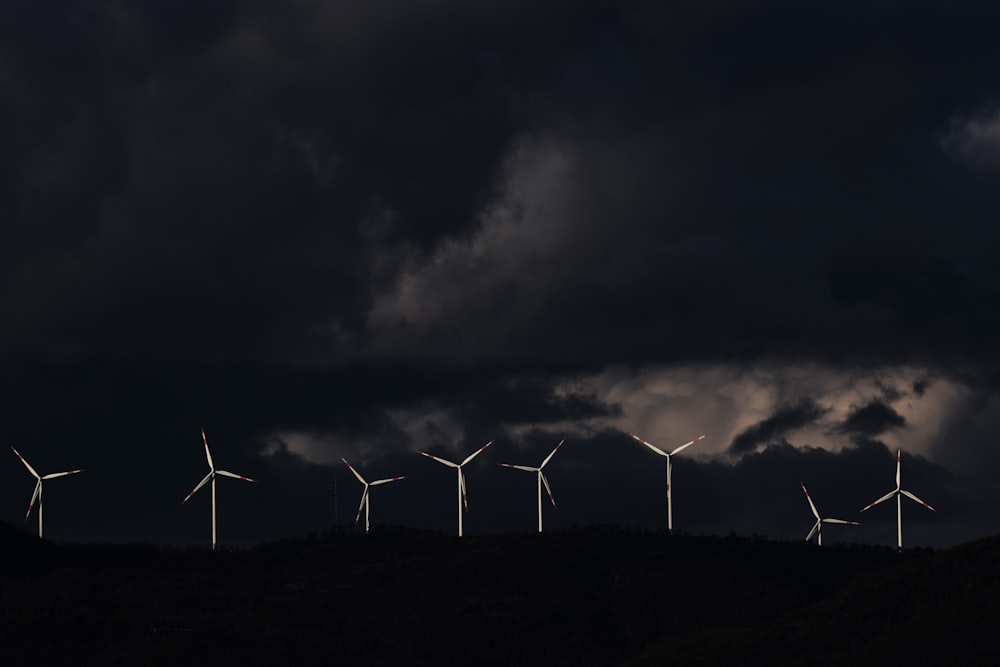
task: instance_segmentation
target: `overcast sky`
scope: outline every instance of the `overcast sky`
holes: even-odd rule
[[[87,473],[45,483],[46,535],[59,541],[198,543],[210,539],[209,493],[179,503],[207,471],[199,428],[205,427],[217,466],[261,481],[219,480],[219,542],[245,544],[321,531],[353,519],[362,488],[340,461],[343,455],[370,479],[407,474],[408,479],[372,491],[372,523],[455,531],[455,473],[415,452],[460,460],[492,438],[496,441],[468,470],[467,534],[535,529],[535,479],[496,463],[536,466],[562,438],[567,442],[546,469],[560,509],[546,508],[546,527],[600,524],[665,527],[664,461],[626,436],[633,431],[666,450],[709,432],[674,462],[674,527],[685,532],[803,538],[814,522],[798,482],[806,482],[823,515],[847,519],[894,487],[895,448],[903,448],[903,487],[942,511],[936,515],[907,500],[903,512],[906,544],[946,547],[1000,532],[1000,86],[1000,8],[985,2],[580,1],[233,1],[102,0],[47,3],[13,0],[0,4],[0,437],[43,473],[86,467]],[[0,463],[0,519],[20,526],[35,482],[10,451]],[[862,515],[864,527],[827,527],[826,540],[894,544],[895,511],[889,502]]]

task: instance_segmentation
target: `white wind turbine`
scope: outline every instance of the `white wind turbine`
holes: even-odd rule
[[[896,488],[860,510],[861,513],[895,496],[897,501],[897,547],[898,551],[902,552],[901,503],[901,497],[904,495],[934,512],[939,512],[910,492],[901,488],[900,477],[901,450],[897,447]]]
[[[671,458],[685,449],[693,445],[709,435],[707,433],[697,437],[668,453],[643,439],[637,435],[629,433],[630,436],[653,451],[666,459],[666,494],[668,513],[668,529],[671,534],[673,530],[672,511],[672,494],[671,490],[672,480],[672,463]]]
[[[38,534],[39,538],[43,538],[43,504],[42,500],[43,488],[43,480],[47,480],[64,476],[76,474],[84,471],[84,469],[79,469],[70,471],[48,474],[41,477],[35,470],[15,448],[11,448],[27,469],[37,480],[35,488],[24,520],[27,521],[34,506],[37,499],[38,511]]]
[[[405,476],[378,480],[368,483],[357,471],[342,455],[342,460],[352,472],[359,481],[364,485],[364,489],[363,493],[354,524],[356,526],[360,518],[362,508],[365,512],[365,529],[366,535],[370,530],[370,507],[369,500],[370,496],[369,487],[374,486],[381,485],[400,480],[405,479]]]
[[[542,532],[543,523],[542,514],[542,489],[543,483],[550,500],[554,508],[556,508],[556,503],[548,483],[542,471],[545,466],[552,458],[565,440],[561,440],[552,451],[537,468],[504,463],[498,464],[504,467],[537,473],[538,503],[538,532]]]
[[[459,537],[463,537],[463,504],[466,511],[468,511],[467,497],[465,483],[462,468],[488,447],[495,441],[491,440],[467,457],[459,464],[432,455],[422,451],[418,451],[418,453],[457,470],[458,488],[458,533]]]
[[[216,548],[217,537],[216,526],[216,476],[220,475],[249,482],[256,483],[256,481],[248,477],[221,470],[217,470],[214,465],[205,434],[204,428],[201,429],[208,464],[210,469],[209,473],[198,484],[184,499],[181,504],[185,504],[194,494],[208,482],[211,481],[212,501],[212,546],[213,552]]]
[[[854,525],[861,525],[860,523],[851,521],[829,518],[821,518],[804,484],[800,482],[812,512],[816,518],[816,522],[805,539],[807,543],[815,533],[817,537],[817,545],[822,546],[822,534],[821,532],[823,523]]]

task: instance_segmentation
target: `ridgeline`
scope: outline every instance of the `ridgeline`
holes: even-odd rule
[[[0,544],[7,564],[0,576],[0,636],[4,664],[143,665],[155,664],[270,665],[276,664],[373,665],[741,665],[992,664],[1000,654],[998,584],[1000,577],[1000,538],[991,538],[944,551],[916,550],[899,554],[889,547],[813,545],[737,537],[702,537],[591,527],[551,533],[459,538],[385,526],[368,536],[342,531],[218,552],[144,545],[61,545],[40,541],[20,529],[0,522]]]

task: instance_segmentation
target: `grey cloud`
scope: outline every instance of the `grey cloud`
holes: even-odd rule
[[[797,429],[813,424],[827,413],[829,409],[819,405],[813,398],[805,398],[797,403],[779,408],[773,415],[749,427],[738,433],[729,446],[728,451],[734,454],[744,454],[755,450],[762,445],[772,444]]]
[[[855,406],[844,421],[836,427],[837,431],[849,434],[874,437],[890,429],[904,427],[907,421],[889,405],[879,400],[874,400],[863,406]]]
[[[942,140],[942,147],[957,158],[979,167],[994,167],[1000,163],[1000,112],[991,108],[979,112],[969,117],[960,117],[952,120],[949,132]]]

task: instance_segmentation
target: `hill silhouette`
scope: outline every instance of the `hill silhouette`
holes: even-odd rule
[[[0,611],[5,663],[96,665],[193,663],[198,664],[457,665],[849,664],[906,663],[983,664],[1000,651],[995,632],[999,537],[940,552],[849,546],[824,547],[743,537],[703,537],[591,527],[551,533],[458,538],[399,528],[385,528],[368,536],[335,531],[236,551],[169,548],[147,545],[53,545],[15,528],[0,524],[0,545],[11,563],[0,580]]]

